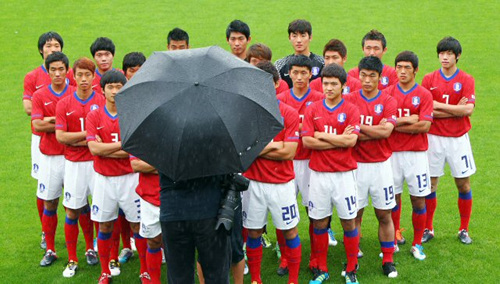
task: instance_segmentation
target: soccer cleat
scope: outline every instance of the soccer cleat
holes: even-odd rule
[[[47,250],[42,259],[40,262],[40,266],[45,267],[50,266],[53,262],[57,260],[57,256],[56,253],[51,250]]]
[[[416,244],[414,247],[413,245],[410,251],[415,258],[422,261],[423,260],[427,257],[426,256],[423,251],[423,247],[420,245]]]
[[[342,277],[345,277],[346,273],[347,264],[345,262],[344,267],[342,271],[341,274]],[[360,263],[356,264],[355,269],[357,272],[359,269],[359,264]]]
[[[98,252],[98,245],[97,238],[94,238],[93,244],[94,248],[94,251],[97,252]]]
[[[41,234],[41,238],[40,247],[41,249],[46,250],[47,248],[45,237],[45,233],[43,231]]]
[[[87,263],[92,266],[98,264],[99,262],[99,260],[97,254],[94,250],[90,249],[85,253]]]
[[[398,273],[393,262],[385,262],[382,267],[384,275],[385,275],[389,278],[396,278],[398,275]]]
[[[247,275],[249,273],[249,269],[247,264],[245,260],[244,274],[245,275]]]
[[[406,242],[405,238],[403,237],[402,232],[406,230],[403,228],[399,228],[401,229],[396,230],[395,235],[396,241],[397,239],[397,244],[400,245],[404,245]]]
[[[110,273],[111,271],[111,276],[116,276],[120,275],[121,271],[120,267],[120,263],[115,260],[110,260],[109,265]]]
[[[66,265],[66,266],[63,272],[63,277],[68,278],[69,278],[73,277],[78,269],[78,263],[74,261],[70,260]]]
[[[470,244],[472,243],[472,239],[470,238],[466,229],[462,229],[462,230],[458,232],[458,237],[460,241],[464,244]]]
[[[335,238],[335,234],[331,228],[328,229],[329,239],[329,246],[335,246],[339,243],[338,242]]]
[[[132,236],[130,239],[130,242],[132,251],[137,251],[137,249],[135,244],[135,240]]]
[[[112,277],[111,279],[111,275],[104,273],[102,273],[98,281],[98,284],[106,284],[111,283]]]
[[[125,263],[129,261],[128,260],[133,256],[133,251],[131,249],[125,248],[120,252],[118,259],[121,264]]]
[[[287,265],[286,267],[286,262],[285,264],[281,263],[277,270],[277,272],[278,276],[282,276],[287,275],[289,271]]]
[[[268,235],[266,234],[268,233],[263,233],[261,239],[261,241],[263,248],[270,248],[272,247],[272,243]]]
[[[362,251],[358,248],[357,259],[358,257],[358,259],[363,257],[364,255]]]
[[[320,284],[329,279],[329,274],[330,273],[319,270],[318,270],[316,274],[315,275],[313,280],[310,280],[309,284]]]
[[[422,243],[426,243],[433,239],[434,237],[434,230],[425,229],[421,240]]]
[[[149,283],[147,284],[151,283],[151,278],[149,274],[147,273],[149,272],[142,272],[144,273],[140,274],[139,278],[140,278],[141,283]]]
[[[345,276],[346,284],[359,284],[359,283],[357,279],[356,270],[354,270],[350,272],[347,272]]]

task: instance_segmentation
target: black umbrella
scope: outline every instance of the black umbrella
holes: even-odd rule
[[[271,75],[241,60],[219,47],[211,47],[176,51],[154,52],[137,73],[122,89],[116,97],[123,148],[124,150],[156,167],[159,171],[176,181],[200,177],[245,171],[262,150],[283,127],[282,120],[276,98]]]

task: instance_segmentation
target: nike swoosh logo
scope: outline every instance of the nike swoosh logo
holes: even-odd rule
[[[46,106],[54,102],[45,102],[44,105]]]
[[[393,202],[386,202],[386,205],[389,205]]]
[[[42,85],[38,85],[37,84],[36,89],[38,89],[44,86],[43,84]]]
[[[292,220],[288,222],[286,222],[286,225],[290,225],[288,224],[292,223],[293,220]]]
[[[351,215],[355,213],[355,211],[351,211],[353,212],[349,212],[349,215]]]
[[[317,120],[323,118],[321,117],[314,117],[314,120]]]
[[[105,127],[103,126],[99,127],[97,127],[97,130],[99,130]]]
[[[431,87],[430,89],[431,91],[438,88],[439,87]]]
[[[419,194],[420,193],[426,190],[427,189],[421,189],[423,190],[419,190]]]
[[[92,85],[92,88],[95,88],[99,85]]]
[[[290,75],[287,73],[284,74],[285,77]]]
[[[462,171],[462,174],[464,174],[470,170],[468,169],[464,171]]]
[[[71,112],[67,112],[66,115],[68,116],[72,114],[73,113],[75,112],[73,111]]]

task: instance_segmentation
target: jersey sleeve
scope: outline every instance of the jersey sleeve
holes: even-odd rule
[[[387,122],[391,123],[395,126],[396,126],[397,112],[397,102],[394,98],[387,94],[387,100],[384,113],[384,118],[387,119]]]
[[[319,78],[312,80],[310,83],[310,87],[313,91],[314,90],[318,92],[322,92],[323,91],[322,89],[322,85],[321,78]]]
[[[426,74],[428,75],[425,75],[422,81],[422,87],[423,87],[428,90],[430,91],[431,85],[430,87],[431,83],[431,78],[430,74]]]
[[[33,74],[32,71],[25,76],[24,81],[23,100],[32,100],[32,97],[35,91],[36,91],[35,86]]]
[[[39,119],[43,120],[44,116],[43,100],[42,100],[41,96],[38,92],[34,92],[36,93],[32,96],[32,105],[31,120],[34,120]]]
[[[313,137],[314,137],[314,131],[315,133],[313,118],[315,105],[312,105],[312,107],[308,107],[305,112],[302,127],[302,131],[301,133],[302,137],[308,136]]]
[[[421,100],[421,104],[419,114],[419,120],[423,120],[432,122],[433,120],[433,98],[431,93],[426,88],[422,93]]]
[[[97,128],[98,120],[97,122],[98,116],[98,111],[92,111],[87,114],[86,121],[86,128],[87,134],[86,139],[88,142],[91,141],[96,141],[97,130],[96,126]]]
[[[299,140],[299,116],[297,111],[293,109],[290,108],[288,112],[287,110],[285,121],[285,133],[284,142],[298,142]]]
[[[349,70],[347,74],[349,75],[347,76],[350,76],[354,78],[359,79],[358,70],[355,66],[354,68],[350,69],[352,70]]]
[[[389,80],[390,84],[390,85],[394,85],[398,83],[399,81],[397,74],[398,73],[394,70],[396,69],[392,69],[392,72],[391,72]]]
[[[60,130],[67,131],[66,108],[67,104],[66,101],[68,101],[64,99],[59,102],[58,103],[56,107],[56,119],[55,128],[56,130]]]
[[[472,76],[468,76],[467,80],[464,83],[463,90],[462,94],[468,99],[468,104],[475,104],[475,82]]]

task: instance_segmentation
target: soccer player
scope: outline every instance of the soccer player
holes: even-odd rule
[[[179,28],[175,28],[169,32],[167,36],[167,50],[181,50],[188,49],[190,48],[189,43],[189,36],[187,32]]]
[[[284,103],[278,101],[280,112],[283,118],[284,128],[262,151],[258,157],[244,174],[250,181],[248,190],[243,193],[242,201],[243,205],[244,227],[248,229],[247,254],[252,283],[262,283],[261,277],[262,247],[261,235],[267,222],[267,210],[271,213],[274,225],[281,231],[286,241],[286,248],[282,251],[288,262],[289,277],[287,283],[298,283],[298,279],[301,257],[301,245],[297,227],[300,217],[295,192],[293,160],[298,144],[299,117],[297,111]],[[279,75],[275,67],[268,61],[258,63],[257,67],[273,75],[273,79],[275,86],[279,83]]]
[[[331,39],[325,46],[323,51],[323,55],[325,63],[325,66],[331,64],[337,64],[343,67],[347,59],[347,49],[343,42],[337,39]],[[343,90],[343,94],[347,94],[361,89],[361,83],[358,77],[354,77],[348,75],[346,83]],[[310,84],[311,89],[315,90],[322,93],[323,92],[321,78],[317,78],[312,80]]]
[[[245,60],[251,64],[255,66],[260,62],[263,61],[271,61],[272,59],[272,53],[271,49],[267,46],[261,43],[257,43],[252,45],[248,48],[246,58]],[[278,86],[276,89],[276,94],[286,91],[289,89],[288,85],[284,80],[280,79],[279,78]]]
[[[357,162],[356,178],[358,191],[357,202],[358,211],[356,218],[356,226],[359,232],[361,225],[361,221],[365,208],[369,203],[370,195],[379,225],[378,235],[383,256],[382,265],[384,274],[390,278],[397,278],[397,272],[393,261],[394,245],[394,227],[391,215],[391,209],[396,205],[393,188],[394,184],[391,164],[389,159],[392,153],[389,143],[388,138],[393,130],[396,122],[396,112],[397,102],[391,97],[378,89],[378,84],[382,71],[383,65],[378,57],[370,56],[362,58],[358,65],[362,85],[362,89],[344,96],[345,100],[357,106],[360,113],[360,131],[357,143],[352,154]]]
[[[62,193],[64,170],[64,145],[60,144],[56,139],[55,133],[55,126],[56,106],[60,99],[73,92],[73,87],[68,84],[66,80],[66,76],[69,64],[68,58],[62,52],[54,52],[45,58],[45,66],[52,80],[50,85],[45,86],[34,93],[32,98],[33,106],[31,114],[34,130],[42,133],[40,144],[40,162],[43,166],[39,172],[37,196],[44,201],[44,209],[42,219],[42,230],[45,234],[47,249],[45,254],[39,265],[45,267],[51,265],[57,258],[55,247],[55,234],[57,226],[57,209],[60,197]]]
[[[233,20],[228,26],[226,30],[226,39],[230,47],[232,55],[233,54],[244,61],[246,59],[247,45],[251,42],[250,30],[249,26],[245,23],[239,20]]]
[[[309,88],[309,81],[312,75],[313,62],[310,58],[304,55],[293,56],[288,59],[289,71],[293,84],[292,88],[282,93],[278,94],[277,98],[282,102],[294,108],[299,114],[299,136],[302,137],[301,132],[303,125],[303,121],[306,108],[316,101],[322,100],[324,95]],[[300,139],[293,163],[295,175],[295,179],[296,193],[300,192],[302,196],[302,205],[307,207],[309,198],[308,195],[309,188],[310,170],[308,166],[311,150],[304,147]],[[279,276],[286,274],[286,269],[287,265],[285,255],[282,254],[278,271]],[[277,229],[278,243],[282,252],[285,247],[285,240],[281,231]],[[313,226],[310,220],[309,229],[310,238],[312,236]],[[313,255],[311,252],[310,267],[314,264]],[[313,246],[311,241],[311,247]]]
[[[127,80],[130,80],[140,68],[144,63],[146,60],[146,58],[143,53],[139,52],[132,52],[125,55],[122,64],[122,69],[124,72],[125,77],[126,76]]]
[[[431,186],[432,193],[426,197],[426,204],[428,213],[423,241],[427,242],[434,237],[433,218],[437,203],[436,193],[439,177],[445,174],[443,170],[445,162],[449,164],[459,193],[458,198],[458,205],[461,222],[458,234],[460,241],[465,244],[471,244],[472,240],[467,232],[472,208],[472,195],[470,183],[470,176],[474,174],[476,170],[468,133],[471,128],[470,117],[474,111],[475,101],[475,82],[472,76],[457,68],[457,63],[463,51],[459,41],[452,37],[445,37],[437,44],[437,52],[441,64],[441,68],[425,76],[421,85],[433,94],[434,121],[429,131],[429,149],[428,154],[430,166]]]
[[[289,88],[293,88],[293,83],[289,71],[290,69],[289,62],[293,57],[295,55],[304,55],[310,58],[313,66],[311,70],[312,75],[310,80],[313,80],[320,76],[320,72],[324,65],[324,58],[315,54],[310,51],[310,42],[312,39],[312,28],[311,23],[305,20],[298,19],[291,22],[288,27],[289,40],[294,49],[294,53],[276,61],[275,65],[279,72],[281,78],[288,83]]]
[[[362,49],[365,57],[369,56],[373,56],[378,57],[381,61],[387,50],[387,42],[385,36],[380,32],[374,29],[373,29],[364,36],[362,40]],[[398,78],[394,68],[388,65],[383,65],[383,69],[382,73],[378,87],[379,90],[383,90],[389,86],[398,83]],[[358,67],[349,70],[348,75],[361,80],[359,76],[359,71]]]
[[[98,261],[97,255],[93,248],[93,228],[90,218],[90,212],[87,198],[92,192],[91,188],[94,174],[92,156],[87,146],[85,122],[88,113],[103,106],[105,99],[93,91],[91,84],[94,78],[95,65],[89,58],[80,58],[73,66],[77,86],[77,90],[58,102],[56,110],[56,137],[59,142],[64,145],[64,195],[63,204],[66,208],[65,231],[66,246],[68,250],[68,262],[63,273],[63,277],[73,277],[78,269],[77,244],[79,231],[78,226],[79,219],[83,229],[86,245],[86,257],[88,265],[96,265]]]
[[[104,37],[99,37],[94,41],[90,47],[91,54],[94,59],[97,66],[95,73],[94,81],[92,83],[92,87],[98,94],[103,94],[103,91],[100,85],[100,81],[103,74],[109,70],[115,69],[112,67],[115,51],[115,46],[111,39]]]
[[[432,95],[424,88],[415,83],[415,77],[418,70],[418,58],[416,54],[410,51],[403,51],[395,58],[395,65],[399,81],[396,85],[391,86],[385,90],[387,94],[393,97],[397,102],[398,117],[396,121],[396,126],[389,139],[390,144],[393,154],[390,158],[392,165],[394,180],[394,194],[396,194],[396,207],[400,207],[404,180],[407,182],[413,209],[412,220],[414,231],[414,237],[411,252],[416,259],[423,260],[426,256],[421,245],[421,241],[425,226],[426,214],[425,198],[430,192],[430,180],[427,153],[428,146],[427,133],[430,129],[433,117]],[[399,229],[400,214],[392,214],[395,230]]]
[[[122,209],[132,229],[140,258],[142,258],[141,251],[145,251],[147,246],[146,240],[139,237],[140,205],[140,199],[135,190],[138,183],[138,175],[134,173],[131,167],[128,153],[121,149],[121,141],[116,107],[114,97],[126,82],[126,78],[119,70],[110,70],[104,74],[101,80],[101,86],[104,91],[106,102],[104,106],[95,111],[90,112],[87,116],[87,139],[89,150],[94,156],[94,165],[95,175],[93,189],[93,199],[91,208],[93,221],[99,222],[98,246],[101,265],[101,276],[98,283],[109,283],[112,276],[120,275],[120,266],[116,259],[110,257],[112,234],[117,236],[120,230],[113,230],[113,222],[118,218],[118,208]],[[141,264],[141,273],[146,270]]]
[[[333,206],[335,206],[344,232],[344,242],[347,258],[347,263],[345,279],[347,283],[358,283],[356,273],[359,236],[355,223],[357,208],[357,194],[355,177],[356,161],[352,154],[352,149],[356,143],[360,128],[360,117],[358,108],[342,98],[342,91],[347,75],[344,69],[337,65],[328,65],[322,70],[323,86],[325,99],[313,103],[306,111],[302,133],[304,146],[312,150],[309,166],[311,170],[311,177],[308,208],[309,216],[313,221],[314,227],[311,253],[315,255],[315,262],[313,267],[314,279],[309,283],[316,284],[321,283],[329,278],[327,263],[328,243],[328,226],[332,212]]]

